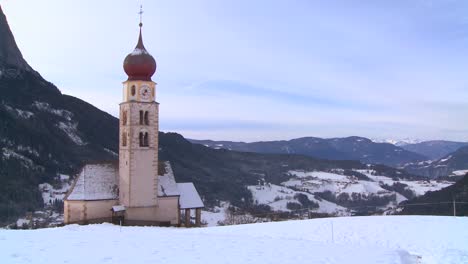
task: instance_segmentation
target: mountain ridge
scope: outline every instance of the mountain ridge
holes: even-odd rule
[[[205,145],[214,148],[223,148],[232,150],[248,152],[269,153],[300,154],[317,158],[345,160],[350,159],[359,160],[365,163],[383,164],[391,166],[396,166],[411,162],[424,161],[429,159],[422,155],[408,151],[388,143],[376,143],[366,138],[355,136],[341,138],[328,138],[326,139],[314,137],[304,137],[288,140],[250,142],[252,143],[223,141],[203,140],[188,139],[193,143]]]

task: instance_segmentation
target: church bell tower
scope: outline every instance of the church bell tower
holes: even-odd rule
[[[134,51],[127,55],[122,66],[129,78],[123,83],[123,101],[120,105],[119,144],[119,202],[127,208],[144,208],[157,206],[158,202],[158,132],[159,120],[158,116],[159,108],[159,103],[156,102],[156,83],[151,78],[156,71],[156,61],[148,52],[143,44],[142,35],[142,24],[140,20],[140,31],[138,41]]]

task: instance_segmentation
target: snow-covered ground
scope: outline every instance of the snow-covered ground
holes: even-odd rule
[[[121,227],[108,224],[81,226],[73,225],[57,228],[33,230],[0,230],[0,253],[1,263],[88,263],[201,263],[205,264],[234,263],[317,263],[332,264],[336,263],[359,264],[369,263],[394,264],[435,264],[468,263],[468,218],[456,217],[414,216],[375,216],[373,217],[346,217],[219,227],[186,229],[151,227]]]
[[[351,215],[348,209],[322,199],[318,199],[312,194],[305,192],[296,191],[284,186],[280,186],[272,184],[267,184],[263,186],[248,186],[248,189],[252,192],[255,202],[259,204],[265,204],[270,206],[272,210],[277,211],[281,211],[286,212],[290,211],[287,207],[287,202],[291,202],[300,203],[295,197],[296,194],[303,194],[307,196],[309,200],[319,204],[319,208],[315,211],[321,213],[325,213],[342,216]]]
[[[388,190],[382,187],[384,184],[391,186],[396,183],[405,184],[407,189],[411,190],[416,196],[422,195],[429,191],[435,191],[451,185],[454,182],[446,181],[438,181],[434,180],[428,181],[394,180],[389,177],[376,175],[375,171],[371,170],[355,170],[358,172],[367,176],[369,180],[358,179],[357,177],[344,175],[343,169],[337,169],[330,172],[318,171],[289,171],[291,178],[280,185],[265,183],[247,187],[251,192],[256,203],[269,205],[273,211],[291,211],[286,207],[289,202],[299,203],[295,196],[300,193],[305,195],[312,201],[319,204],[319,208],[313,211],[320,213],[326,213],[339,216],[351,215],[351,210],[321,198],[313,194],[329,191],[337,196],[343,193],[348,194],[351,198],[353,193],[358,194],[365,198],[373,196],[386,197],[391,200],[387,205],[380,208],[384,210],[394,208],[400,202],[407,200],[405,196],[395,191]]]
[[[423,195],[429,191],[436,191],[449,186],[453,184],[453,182],[442,180],[417,180],[419,181],[402,180],[396,181],[391,178],[383,176],[376,176],[372,174],[372,171],[366,170],[358,170],[367,176],[374,181],[379,183],[383,183],[388,185],[392,185],[397,182],[399,182],[408,185],[408,188],[414,192],[418,196]]]
[[[224,221],[226,217],[226,211],[229,207],[229,203],[224,201],[220,203],[220,206],[216,206],[210,210],[202,210],[202,214],[201,215],[203,224],[204,223],[209,227],[213,226],[217,226],[219,223]]]

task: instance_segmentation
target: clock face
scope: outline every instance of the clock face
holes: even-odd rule
[[[151,92],[150,87],[149,87],[145,85],[143,85],[142,87],[141,85],[139,92],[140,90],[140,96],[142,100],[149,100],[151,97]]]

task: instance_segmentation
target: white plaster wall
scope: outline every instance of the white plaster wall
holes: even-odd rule
[[[161,222],[169,222],[173,225],[179,224],[179,210],[178,197],[160,197],[159,199],[158,206],[152,207],[131,207],[126,209],[125,220],[136,221]]]
[[[118,200],[108,200],[86,201],[76,201],[64,200],[64,223],[67,224],[86,221],[90,221],[94,219],[100,219],[107,218],[110,220],[112,216],[111,207],[118,204]]]

